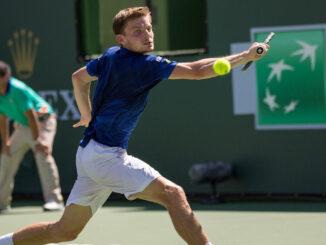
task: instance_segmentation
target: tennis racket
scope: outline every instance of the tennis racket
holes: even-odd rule
[[[272,38],[275,34],[274,32],[271,32],[265,40],[264,42],[265,44],[269,43]],[[253,61],[250,61],[245,64],[245,65],[242,69],[243,72],[247,70],[249,68]],[[261,47],[258,47],[256,51],[257,53],[257,54],[261,55],[264,51],[265,50]]]

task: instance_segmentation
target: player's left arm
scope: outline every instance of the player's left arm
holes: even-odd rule
[[[76,100],[79,111],[80,111],[81,117],[79,122],[73,125],[73,127],[76,127],[83,126],[87,127],[91,119],[91,112],[90,91],[90,83],[93,81],[97,80],[98,78],[94,76],[90,76],[88,73],[86,66],[85,66],[73,73],[72,78],[72,79],[74,90]]]
[[[169,79],[195,79],[197,80],[209,78],[219,75],[214,71],[213,66],[214,62],[219,58],[207,58],[203,59],[197,61],[177,64],[170,76]],[[248,62],[257,60],[263,57],[267,53],[268,49],[268,44],[260,43],[253,43],[249,49],[239,53],[223,57],[229,61],[232,69],[240,65]],[[256,51],[258,47],[263,47],[264,51],[262,54],[258,55]]]

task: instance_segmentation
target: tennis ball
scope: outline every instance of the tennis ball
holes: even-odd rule
[[[213,67],[214,71],[219,75],[224,75],[230,72],[231,68],[231,64],[230,63],[227,59],[223,58],[220,58],[218,59],[214,62]]]

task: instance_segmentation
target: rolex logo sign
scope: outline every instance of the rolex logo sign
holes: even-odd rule
[[[38,44],[40,43],[39,38],[35,37],[32,31],[27,31],[24,29],[20,29],[22,30],[13,33],[13,38],[8,40],[8,44],[14,63],[17,75],[19,78],[24,79],[31,77],[33,73]]]

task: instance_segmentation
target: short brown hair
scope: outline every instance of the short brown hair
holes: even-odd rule
[[[5,63],[7,62],[1,61],[0,62],[0,77],[3,77],[8,74],[11,75],[11,69],[9,65],[10,64]]]
[[[126,25],[127,21],[133,19],[144,16],[150,15],[150,12],[148,7],[134,7],[130,8],[127,8],[119,11],[117,15],[114,17],[113,22],[113,30],[115,35],[119,34],[123,34],[125,25]]]

